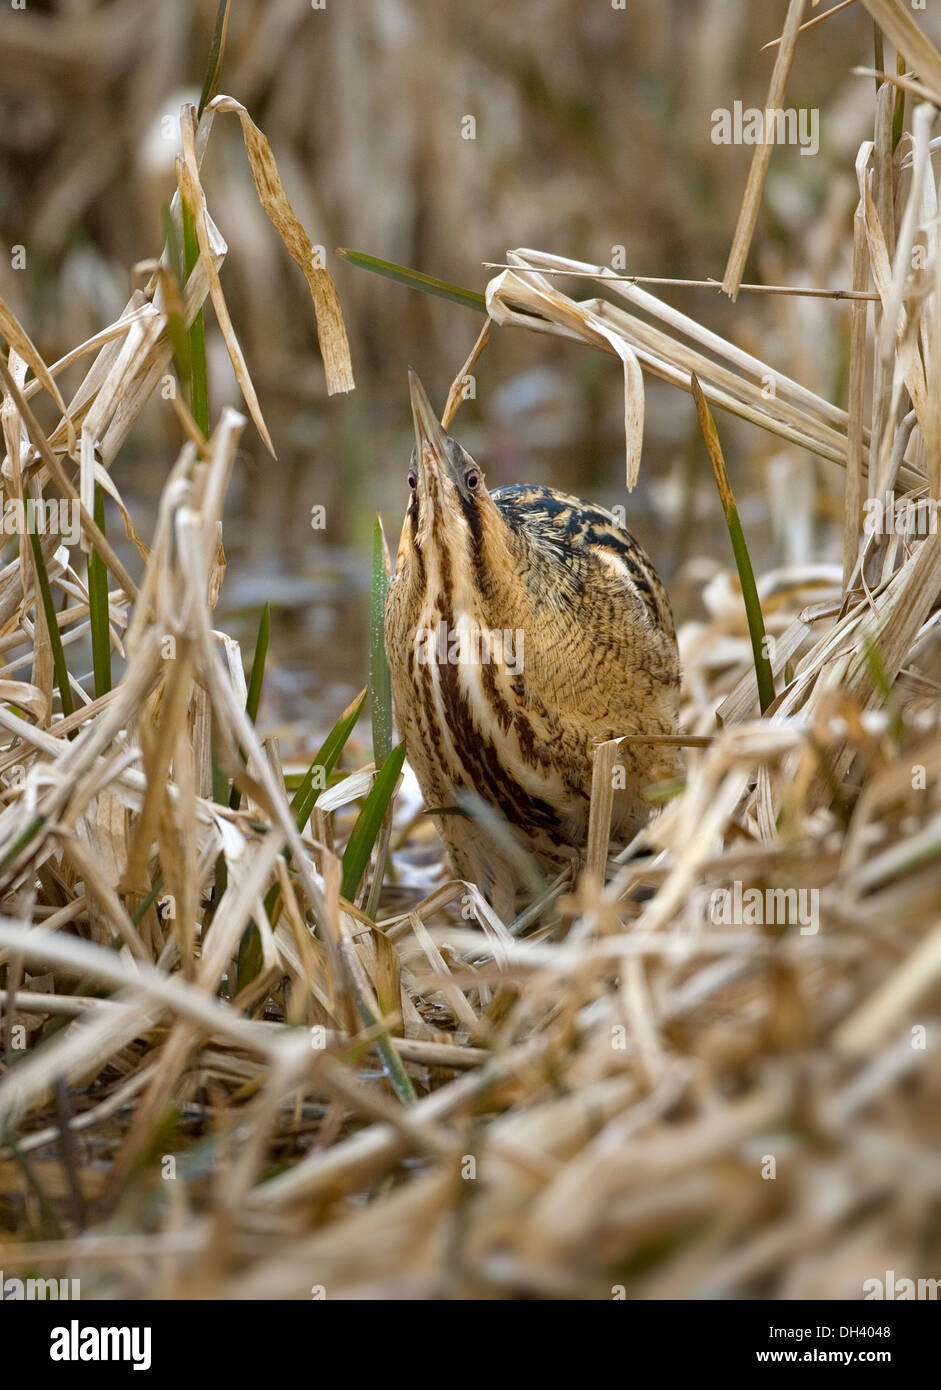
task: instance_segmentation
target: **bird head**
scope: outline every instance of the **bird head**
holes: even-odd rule
[[[488,557],[498,566],[506,551],[506,524],[486,487],[482,470],[461,445],[445,433],[414,370],[408,371],[415,440],[408,476],[411,495],[401,536],[396,567],[397,573],[418,549],[426,562],[435,555],[449,571],[455,564],[463,568],[471,561],[480,575],[486,573]]]

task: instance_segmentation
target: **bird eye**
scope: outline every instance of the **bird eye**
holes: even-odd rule
[[[471,469],[467,474],[465,478],[465,482],[468,488],[472,490],[476,489],[480,480],[479,472],[475,469]]]
[[[410,470],[408,474],[408,485],[411,490],[415,490],[417,486],[417,475],[414,470]]]

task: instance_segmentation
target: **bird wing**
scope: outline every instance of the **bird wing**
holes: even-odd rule
[[[664,731],[674,722],[679,680],[674,624],[668,597],[642,547],[609,511],[540,485],[501,487],[491,495],[514,533],[521,538],[526,559],[524,575],[534,619],[526,683],[561,715],[592,721],[597,737],[614,736],[614,732]]]

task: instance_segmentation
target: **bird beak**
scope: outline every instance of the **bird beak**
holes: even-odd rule
[[[462,480],[458,471],[452,463],[447,448],[447,437],[430,403],[426,393],[415,371],[409,368],[409,389],[415,434],[420,490],[426,497],[439,491],[436,485],[442,477],[447,477],[460,488]]]

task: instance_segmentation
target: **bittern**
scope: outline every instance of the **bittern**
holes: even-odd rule
[[[547,487],[510,485],[488,492],[481,468],[440,424],[416,375],[409,375],[416,443],[407,477],[411,492],[385,608],[385,632],[395,715],[413,769],[458,877],[474,882],[506,911],[523,884],[518,859],[484,817],[456,813],[472,793],[490,803],[543,873],[554,874],[578,858],[586,842],[595,747],[623,735],[669,735],[677,733],[679,665],[673,618],[666,593],[643,549],[610,512]],[[623,766],[615,783],[612,836],[623,842],[648,819],[645,786],[677,772],[679,755],[672,744],[636,744],[622,747]]]

